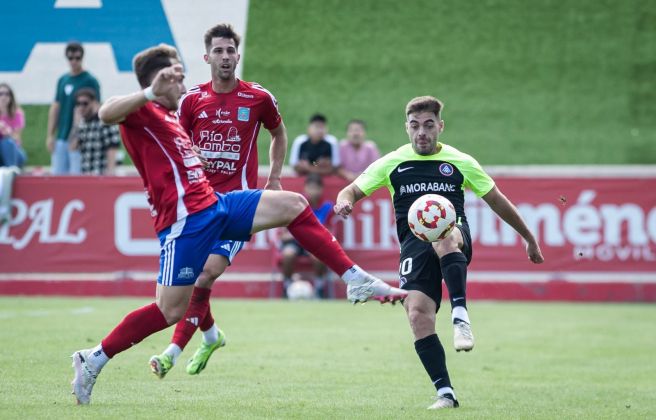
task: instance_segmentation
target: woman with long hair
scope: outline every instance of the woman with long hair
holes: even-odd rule
[[[21,134],[25,124],[25,118],[23,110],[17,104],[14,93],[10,86],[6,83],[0,83],[0,166],[15,166],[21,168],[25,162],[26,156],[24,151],[21,146]]]

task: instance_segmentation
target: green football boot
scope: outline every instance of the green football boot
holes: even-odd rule
[[[171,356],[165,353],[160,355],[156,355],[152,356],[149,363],[150,363],[151,370],[158,378],[163,379],[166,375],[174,366],[173,360]]]
[[[198,349],[187,363],[186,368],[187,373],[191,375],[198,375],[206,366],[210,357],[214,351],[226,345],[226,337],[222,330],[218,329],[218,339],[215,343],[207,344],[203,341]]]

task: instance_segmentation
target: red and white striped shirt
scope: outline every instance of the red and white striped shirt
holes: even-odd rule
[[[271,93],[258,84],[239,80],[237,87],[228,93],[216,93],[212,88],[211,81],[189,89],[181,101],[178,115],[180,123],[189,135],[193,143],[201,149],[201,154],[208,160],[209,166],[205,170],[212,186],[217,191],[223,193],[231,191],[256,188],[258,163],[257,142],[258,133],[261,125],[270,130],[275,129],[281,122],[281,117],[277,108],[277,101]]]
[[[175,114],[156,102],[150,102],[128,116],[120,125],[121,135],[127,151],[143,180],[145,190],[150,207],[151,215],[154,219],[155,229],[158,232],[189,215],[200,211],[218,201],[204,173],[201,162],[191,149],[191,142],[186,132],[180,125]]]

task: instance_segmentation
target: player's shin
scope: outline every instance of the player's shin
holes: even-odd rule
[[[463,253],[459,252],[454,252],[440,257],[440,265],[443,277],[449,293],[450,302],[452,307],[452,317],[460,319],[470,324],[466,309],[466,287],[467,265],[467,259]]]
[[[162,330],[169,326],[164,315],[156,304],[152,303],[136,310],[127,315],[101,342],[102,349],[109,359],[110,358],[136,344],[152,334]]]
[[[304,249],[311,253],[336,273],[341,275],[354,266],[353,262],[346,254],[334,237],[319,221],[314,214],[309,205],[287,226],[289,231]]]
[[[446,365],[445,352],[436,334],[433,334],[415,341],[415,349],[424,367],[439,395],[443,394],[447,391],[454,395]]]
[[[171,343],[177,345],[180,349],[184,349],[193,336],[196,330],[205,318],[209,310],[210,305],[209,302],[211,293],[211,289],[194,287],[189,306],[184,316],[176,325],[175,331],[173,335]]]

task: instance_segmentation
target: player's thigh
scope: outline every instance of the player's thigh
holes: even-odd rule
[[[256,210],[251,231],[253,233],[275,227],[287,226],[292,221],[308,206],[307,200],[301,195],[297,193],[288,191],[273,191],[265,190],[262,194]]]
[[[451,253],[460,251],[464,245],[464,241],[462,233],[460,229],[456,227],[452,231],[447,237],[440,241],[431,243],[434,249],[438,256],[442,257],[443,256]]]
[[[401,250],[399,272],[400,287],[407,291],[417,290],[427,296],[434,301],[436,311],[439,307],[442,296],[442,276],[438,258],[430,243],[424,242],[414,237],[408,236],[401,245]]]
[[[170,326],[180,320],[187,309],[193,289],[193,284],[182,286],[165,286],[161,284],[157,284],[156,295],[156,303]]]

